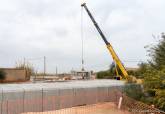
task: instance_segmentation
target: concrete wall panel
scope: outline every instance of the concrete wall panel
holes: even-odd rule
[[[73,106],[74,98],[74,93],[73,89],[59,89],[60,103],[60,109],[72,107]]]
[[[75,91],[74,103],[73,106],[78,106],[85,105],[86,104],[86,100],[85,96],[86,98],[86,93],[85,88],[77,88],[73,90]]]
[[[57,89],[53,90],[44,90],[43,93],[44,91],[43,95],[44,95],[43,100],[44,102],[43,101],[44,106],[43,107],[45,111],[56,110],[60,109],[60,101],[59,90]]]
[[[86,94],[84,99],[87,105],[92,104],[98,103],[97,102],[97,88],[86,88],[85,91]]]

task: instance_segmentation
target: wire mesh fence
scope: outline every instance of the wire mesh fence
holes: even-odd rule
[[[135,114],[165,114],[165,112],[162,111],[152,106],[150,106],[146,104],[135,100],[123,94],[122,108],[123,110],[127,110],[132,113]]]

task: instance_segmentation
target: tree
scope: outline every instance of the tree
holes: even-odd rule
[[[144,84],[145,90],[147,94],[146,95],[146,99],[144,99],[148,102],[147,103],[151,104],[155,104],[155,106],[163,110],[165,110],[165,98],[164,100],[165,96],[165,68],[164,68],[161,70],[154,69],[152,66],[149,71],[148,69],[147,72],[145,72]]]
[[[142,78],[143,80],[144,94],[141,94],[141,92],[139,90],[127,88],[126,91],[126,92],[129,96],[142,101],[148,104],[154,104],[156,107],[165,111],[165,36],[163,33],[157,45],[151,46],[148,50],[150,58],[147,63],[140,63],[139,65],[139,69],[136,71],[129,71],[129,74],[135,75],[138,78]],[[134,90],[135,92],[131,91]]]
[[[3,81],[5,79],[6,73],[2,70],[0,70],[0,81]]]
[[[165,34],[163,33],[162,32],[161,38],[158,44],[154,46],[150,47],[149,51],[148,49],[149,55],[151,58],[151,60],[149,62],[151,66],[158,70],[162,69],[163,67],[164,69],[165,63]]]
[[[24,64],[26,63],[20,62],[18,63],[17,63],[15,67],[21,69],[25,69],[28,73],[29,75],[33,75],[35,73],[34,68],[32,65],[33,64],[28,63]]]
[[[136,72],[135,70],[135,76],[138,78],[142,79],[146,76],[144,76],[145,73],[148,69],[149,65],[147,63],[141,62],[143,63],[138,64],[139,68]]]
[[[115,67],[115,66],[114,62],[112,62],[108,70],[104,71],[101,71],[97,73],[97,78],[100,79],[113,79],[116,74]]]
[[[146,93],[145,100],[145,102],[153,104],[155,104],[155,106],[163,110],[165,110],[165,36],[163,33],[161,39],[156,46],[152,46],[148,51],[151,58],[151,61],[150,59],[149,63],[146,68],[142,73],[144,77],[144,85]]]

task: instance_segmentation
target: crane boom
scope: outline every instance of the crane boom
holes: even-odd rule
[[[92,15],[88,9],[88,6],[87,8],[86,3],[81,4],[82,7],[84,7],[92,21],[94,25],[98,31],[100,35],[105,43],[109,51],[112,56],[113,59],[116,63],[120,69],[122,73],[126,79],[128,78],[128,74],[124,66],[119,58],[114,50],[112,46],[107,40],[105,36],[101,30],[99,26]]]

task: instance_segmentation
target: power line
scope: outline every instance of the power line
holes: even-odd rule
[[[108,63],[103,63],[99,64],[101,63],[91,65],[87,65],[87,67],[97,68],[102,67],[109,67],[110,65],[113,61]],[[146,62],[143,60],[133,60],[129,59],[131,60],[122,60],[123,64],[126,63],[136,63],[138,66],[138,63]]]
[[[130,63],[139,63],[137,62],[141,63],[139,62],[145,62],[141,60],[123,60],[123,62]]]

